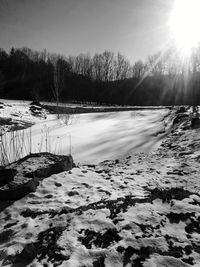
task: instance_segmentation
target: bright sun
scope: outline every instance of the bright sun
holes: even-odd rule
[[[191,53],[192,48],[196,47],[200,41],[200,0],[175,0],[175,3],[174,8],[171,15],[170,22],[170,27],[172,32],[173,38],[178,48],[181,49],[184,54],[187,55]]]

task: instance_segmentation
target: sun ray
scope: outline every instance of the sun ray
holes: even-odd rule
[[[173,8],[170,19],[169,24],[171,31],[173,40],[174,40],[176,45],[182,52],[185,56],[190,56],[192,48],[196,47],[200,41],[200,29],[199,31],[200,23],[200,18],[199,14],[200,6],[200,1],[198,0],[175,0],[174,8]]]

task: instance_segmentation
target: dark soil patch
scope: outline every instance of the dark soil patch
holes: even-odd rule
[[[38,234],[38,240],[36,244],[37,253],[37,257],[40,261],[45,258],[48,257],[48,261],[49,261],[55,264],[55,263],[60,264],[65,260],[67,260],[70,258],[69,257],[62,254],[63,248],[62,248],[57,245],[57,241],[65,229],[65,227],[52,227]]]
[[[181,221],[185,221],[190,218],[195,216],[195,212],[189,213],[175,213],[171,212],[165,216],[169,219],[170,223],[175,223],[177,224]]]
[[[74,208],[65,207],[63,208],[59,211],[32,211],[29,209],[26,210],[21,213],[22,216],[35,218],[40,215],[45,214],[49,214],[51,218],[52,217],[59,216],[63,214],[67,214],[69,213],[76,212],[77,214],[81,214],[85,211],[91,209],[95,210],[102,209],[106,208],[110,210],[110,218],[112,219],[116,218],[119,213],[121,212],[125,213],[128,209],[128,208],[136,205],[136,203],[144,203],[151,202],[156,199],[162,199],[163,202],[169,202],[173,199],[181,200],[185,198],[188,198],[192,193],[188,191],[181,188],[174,188],[161,190],[161,189],[156,188],[154,189],[146,189],[149,193],[150,191],[149,197],[147,197],[142,199],[140,198],[136,198],[132,195],[128,195],[123,198],[122,197],[115,200],[103,200],[79,207],[74,209]]]
[[[123,266],[125,267],[128,263],[132,263],[132,266],[137,267],[143,267],[143,262],[148,258],[149,258],[151,253],[153,252],[151,247],[141,247],[140,249],[136,249],[130,246],[127,249],[126,247],[123,257]],[[132,260],[131,261],[131,257],[135,254],[136,258]]]
[[[163,252],[160,252],[161,255],[167,256],[171,256],[177,258],[182,258],[184,254],[183,248],[180,246],[173,246],[173,242],[169,242],[168,245],[169,243],[169,251],[165,252],[161,253]]]
[[[17,221],[15,222],[6,224],[4,227],[4,229],[7,229],[17,224],[19,222]]]
[[[194,244],[196,243],[192,242],[192,247],[195,252],[199,254],[200,254],[200,245],[198,244]]]
[[[136,203],[141,203],[150,202],[149,198],[140,199],[142,198],[135,198],[131,195],[127,195],[125,198],[121,197],[115,200],[101,200],[97,202],[92,203],[88,205],[84,205],[77,208],[73,208],[65,207],[63,208],[59,211],[52,210],[46,211],[35,211],[28,209],[24,210],[21,214],[22,216],[27,217],[35,218],[40,215],[45,214],[49,214],[50,217],[61,216],[59,215],[66,214],[76,212],[77,214],[78,215],[90,209],[95,210],[102,209],[106,208],[110,210],[110,218],[112,219],[116,218],[119,213],[122,212],[126,212],[128,208],[128,207],[135,206]]]
[[[184,250],[187,256],[188,255],[192,253],[192,246],[190,245],[186,245],[188,246],[185,246]]]
[[[121,238],[118,234],[117,230],[115,229],[108,229],[104,234],[93,231],[91,231],[87,229],[84,233],[84,237],[80,237],[79,239],[82,243],[87,249],[91,249],[94,244],[96,247],[105,248],[109,247],[111,243],[120,241],[121,239]]]
[[[123,265],[124,267],[130,263],[133,264],[130,266],[143,267],[143,262],[147,259],[154,253],[165,256],[170,256],[176,258],[178,258],[184,262],[193,265],[193,260],[195,260],[191,257],[185,257],[185,254],[188,255],[192,253],[193,244],[192,246],[188,245],[184,247],[174,245],[174,242],[179,241],[175,238],[167,235],[165,237],[169,247],[168,251],[164,251],[164,252],[157,248],[153,247],[141,247],[140,249],[136,249],[130,246],[126,248],[119,246],[117,249],[118,252],[123,255]],[[199,248],[196,248],[196,253],[197,252]]]
[[[8,229],[10,230],[6,230],[0,233],[0,244],[2,244],[8,241],[9,241],[12,236],[14,232],[12,229]]]
[[[26,244],[24,248],[21,253],[17,254],[14,258],[10,259],[6,259],[6,261],[11,261],[14,265],[11,266],[26,266],[29,264],[36,258],[40,261],[44,259],[48,260],[48,262],[50,262],[55,266],[59,266],[64,260],[68,260],[70,258],[67,256],[62,254],[63,248],[62,248],[57,245],[57,241],[65,228],[63,227],[53,227],[39,233],[37,242],[35,243]]]
[[[105,267],[105,262],[104,264],[105,258],[105,256],[101,256],[100,258],[93,262],[93,267]]]
[[[196,233],[200,234],[200,217],[196,218],[198,219],[190,218],[191,219],[191,223],[190,223],[185,227],[185,231],[190,234],[195,233]]]
[[[190,258],[183,258],[182,261],[188,264],[193,265],[194,265],[193,260],[194,262],[194,258],[192,257],[188,257]]]
[[[165,189],[156,188],[152,189],[145,189],[150,192],[150,196],[151,202],[156,199],[160,199],[164,202],[162,203],[168,202],[168,203],[173,199],[179,200],[183,200],[184,198],[188,198],[189,196],[193,194],[193,193],[189,191],[182,188],[175,188]]]
[[[193,246],[189,245],[186,245],[185,247],[174,245],[174,243],[178,242],[178,240],[177,238],[166,235],[165,238],[169,246],[168,251],[164,252],[161,252],[158,254],[166,256],[171,256],[183,260],[183,258],[184,254],[188,255],[192,253]]]

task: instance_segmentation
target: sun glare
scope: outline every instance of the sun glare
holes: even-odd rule
[[[182,50],[182,51],[185,55],[189,55],[191,52],[192,48],[196,47],[200,41],[200,0],[175,0],[174,8],[173,9],[170,20],[170,26],[172,33],[172,35],[177,47]]]

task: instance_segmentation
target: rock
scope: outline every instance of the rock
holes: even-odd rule
[[[10,118],[0,117],[0,125],[11,125],[12,123],[12,118]]]
[[[180,108],[176,111],[177,115],[178,113],[182,113],[186,112],[186,107],[183,106],[179,107]]]
[[[68,196],[70,196],[79,195],[78,191],[70,191],[68,194]]]
[[[4,169],[0,170],[0,186],[3,186],[7,184],[13,180],[15,175],[16,175],[17,171],[14,169]]]
[[[61,187],[62,185],[62,184],[57,182],[53,183],[56,185],[54,186]]]
[[[30,105],[32,106],[33,105],[37,106],[41,106],[40,102],[35,100],[31,102]]]
[[[28,264],[32,262],[36,257],[37,256],[37,252],[36,248],[34,244],[26,244],[24,248],[20,254],[16,256],[15,264],[16,263],[24,263]],[[22,265],[25,266],[27,265]]]
[[[12,201],[20,199],[28,194],[32,192],[35,192],[37,187],[39,184],[39,183],[38,179],[34,178],[36,179],[32,179],[27,182],[20,185],[13,185],[13,187],[6,190],[1,190],[0,188],[0,201],[5,201],[9,200]]]
[[[45,119],[46,117],[46,113],[42,106],[40,104],[38,105],[34,104],[29,107],[31,108],[29,108],[33,116],[36,116],[41,117]]]
[[[72,156],[64,156],[54,155],[50,153],[39,153],[35,154],[32,154],[22,159],[17,162],[12,164],[8,167],[7,172],[12,166],[15,170],[14,177],[10,174],[10,181],[6,185],[2,181],[2,185],[0,185],[0,201],[5,201],[9,200],[13,201],[21,198],[32,192],[35,192],[40,180],[48,177],[54,174],[58,173],[72,169],[73,165],[73,160]],[[30,172],[30,164],[32,167],[33,171]],[[57,185],[61,186],[58,182]]]
[[[199,128],[200,126],[200,119],[198,117],[194,117],[193,119],[192,117],[191,123],[191,127],[194,128]]]
[[[174,119],[173,121],[173,125],[177,124],[178,123],[184,122],[188,117],[189,119],[189,115],[184,113],[178,113]]]
[[[34,112],[38,112],[36,111],[40,112],[42,109],[42,107],[40,106],[35,105],[31,105],[29,109]]]
[[[64,171],[68,171],[72,169],[73,165],[73,160],[71,156],[60,156],[54,155],[54,163],[52,163],[37,169],[37,170],[25,174],[25,177],[34,178],[34,177],[41,178],[45,178],[51,176],[52,174],[56,174]],[[47,153],[45,153],[51,155],[53,154]]]

